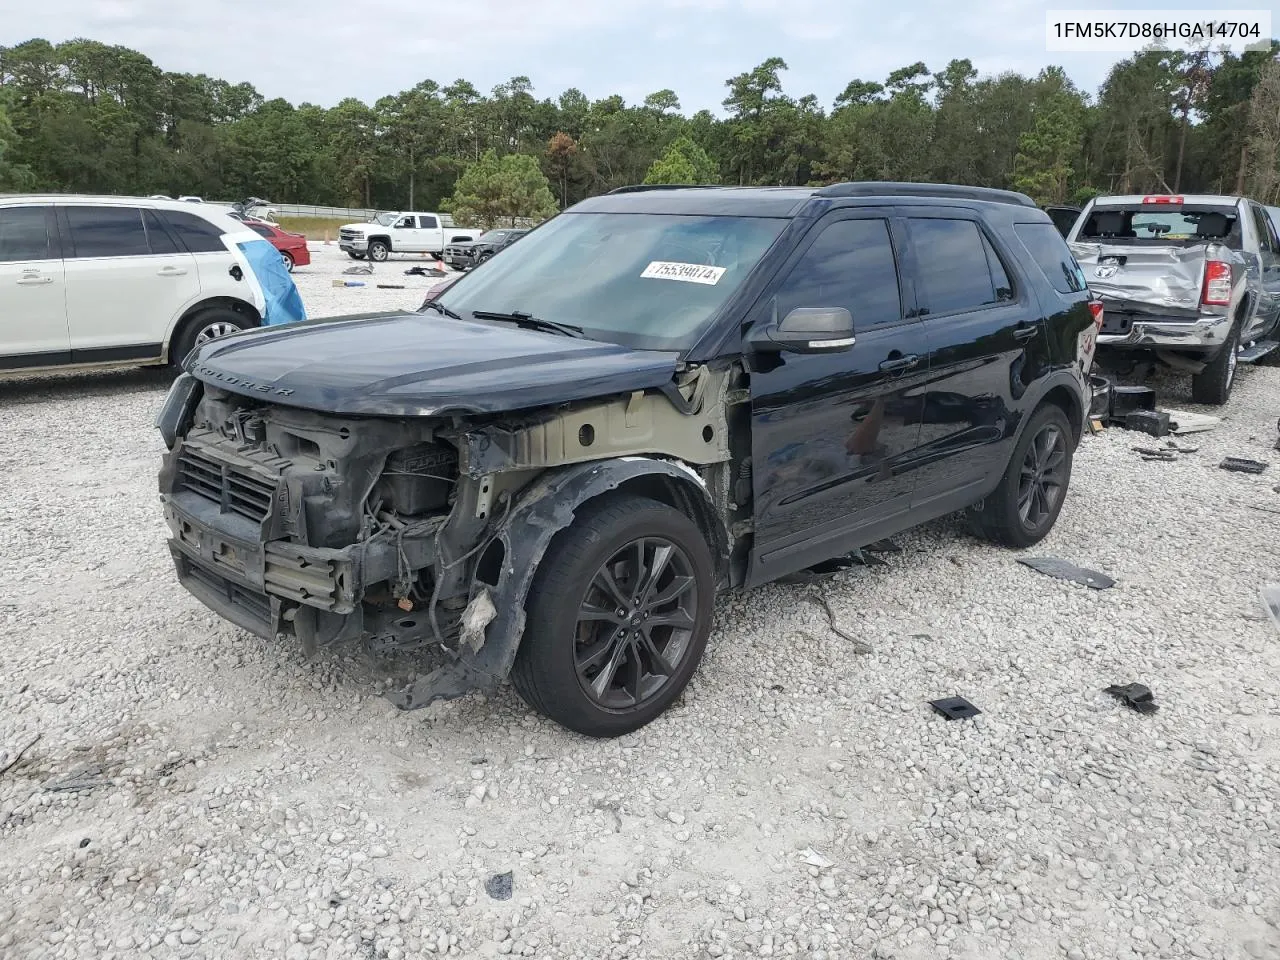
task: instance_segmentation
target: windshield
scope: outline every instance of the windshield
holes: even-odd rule
[[[686,349],[692,345],[713,314],[735,291],[788,223],[786,219],[652,214],[582,213],[561,215],[522,237],[522,242],[450,288],[439,301],[464,317],[472,311],[525,313],[541,319],[581,328],[588,337],[644,349]]]
[[[1115,206],[1095,207],[1082,226],[1076,239],[1083,242],[1094,242],[1165,245],[1181,245],[1217,241],[1235,249],[1240,247],[1240,232],[1234,207],[1189,205]]]
[[[385,227],[391,226],[399,215],[396,213],[383,213],[375,216],[372,222]]]
[[[484,232],[479,238],[480,241],[498,241],[504,238],[506,231],[496,230]]]

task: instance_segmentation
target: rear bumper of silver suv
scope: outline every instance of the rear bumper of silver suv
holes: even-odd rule
[[[1174,349],[1209,354],[1217,352],[1226,341],[1232,322],[1230,315],[1202,315],[1198,317],[1165,316],[1125,312],[1104,301],[1104,325],[1097,338],[1098,346],[1113,349]]]

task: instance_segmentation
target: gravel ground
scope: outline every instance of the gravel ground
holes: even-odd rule
[[[863,655],[832,631],[811,587],[773,586],[722,601],[705,663],[681,702],[653,725],[617,742],[579,739],[535,715],[510,691],[401,714],[373,693],[370,667],[354,657],[305,662],[297,651],[259,642],[217,618],[175,585],[154,487],[161,443],[152,426],[167,380],[153,372],[1,383],[0,548],[10,584],[0,600],[7,654],[0,670],[0,752],[35,742],[0,778],[0,955],[6,958],[418,958],[432,955],[609,958],[994,958],[1280,958],[1280,636],[1262,614],[1257,588],[1277,573],[1280,368],[1244,369],[1224,423],[1172,463],[1144,462],[1131,448],[1151,439],[1113,428],[1082,443],[1070,496],[1056,530],[1039,550],[1110,573],[1118,584],[1100,592],[1037,574],[944,521],[906,536],[886,567],[858,568],[821,585],[841,627],[872,647]],[[320,265],[297,275],[312,314],[417,305],[427,280],[406,291],[335,290]],[[1160,712],[1141,716],[1100,689],[1137,679],[1154,689]],[[953,723],[930,712],[925,700],[963,694],[985,712]],[[1270,461],[1261,477],[1219,471],[1224,454]],[[1163,402],[1186,409],[1186,379],[1159,380]]]

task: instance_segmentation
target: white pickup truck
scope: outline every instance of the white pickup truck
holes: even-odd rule
[[[392,253],[428,253],[439,259],[446,245],[457,242],[474,241],[480,236],[482,230],[457,227],[446,217],[436,213],[398,212],[380,214],[369,222],[343,225],[339,230],[339,247],[354,259],[360,260],[366,257],[379,262],[387,260]]]

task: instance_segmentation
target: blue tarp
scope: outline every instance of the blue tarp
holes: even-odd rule
[[[280,253],[266,239],[254,239],[239,242],[238,246],[245,256],[262,289],[265,301],[262,323],[263,327],[303,321],[307,318],[301,297],[291,276],[285,267]]]

